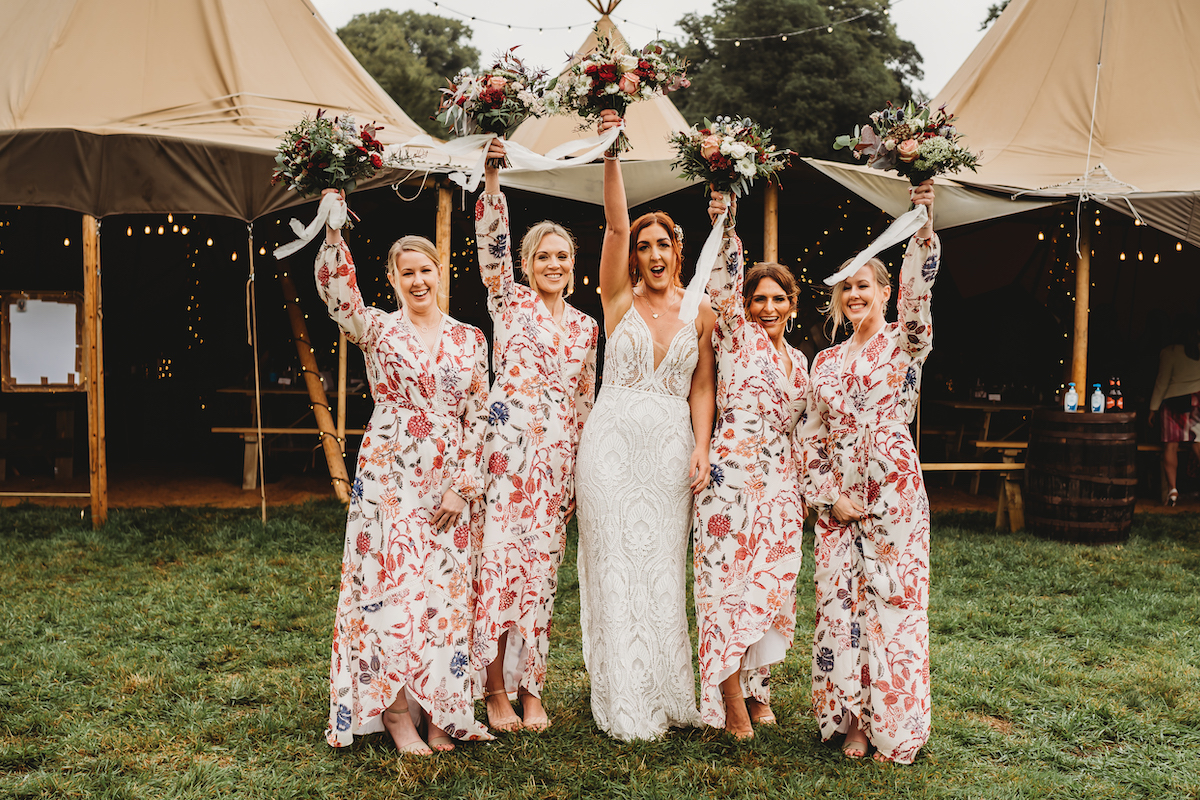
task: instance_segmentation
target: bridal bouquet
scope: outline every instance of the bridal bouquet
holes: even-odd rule
[[[464,69],[450,81],[449,87],[441,90],[443,97],[437,117],[455,136],[462,137],[483,132],[507,137],[521,122],[530,117],[537,117],[557,109],[548,108],[545,93],[545,70],[533,70],[514,54],[513,48],[500,55],[493,66],[476,74],[469,68]],[[507,158],[501,163],[488,165],[508,168]]]
[[[717,118],[715,123],[705,119],[702,126],[694,126],[688,131],[674,133],[669,140],[676,150],[677,156],[671,167],[680,170],[686,177],[703,181],[718,191],[741,197],[747,193],[756,178],[777,179],[776,175],[788,162],[792,151],[778,148],[770,142],[771,132],[749,118],[734,119],[726,116]]]
[[[302,196],[319,195],[326,187],[351,192],[358,182],[372,177],[385,166],[398,166],[403,159],[398,156],[383,157],[384,145],[374,137],[382,127],[371,124],[358,127],[350,114],[330,119],[321,108],[313,118],[306,117],[285,133],[277,149],[272,185],[285,181],[289,190],[295,190]]]
[[[954,115],[946,113],[944,105],[934,112],[925,104],[915,104],[911,101],[901,108],[889,103],[887,108],[869,115],[873,124],[855,128],[853,135],[839,135],[834,142],[834,149],[852,148],[855,159],[866,153],[868,166],[882,170],[893,170],[908,178],[914,186],[934,176],[967,168],[975,171],[978,164],[978,154],[972,153],[960,144],[962,137],[953,124]]]
[[[563,112],[575,112],[587,122],[600,120],[601,110],[612,109],[623,117],[630,103],[663,95],[691,85],[686,76],[686,61],[676,61],[665,56],[663,47],[652,42],[639,52],[625,53],[607,36],[597,32],[597,48],[581,61],[571,66],[547,87],[556,95],[556,102]],[[623,130],[611,150],[617,153],[630,149],[630,144]]]

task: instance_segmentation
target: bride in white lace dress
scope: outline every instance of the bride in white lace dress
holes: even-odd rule
[[[681,245],[675,224],[665,213],[648,213],[630,225],[619,160],[606,158],[604,195],[607,226],[602,251],[599,282],[607,339],[602,388],[582,434],[576,465],[576,493],[579,517],[579,570],[583,651],[591,682],[591,706],[598,727],[621,740],[656,738],[673,726],[699,725],[686,609],[685,572],[693,494],[709,482],[708,447],[714,416],[715,360],[711,340],[716,315],[705,301],[696,320],[681,323]],[[600,131],[619,123],[615,113],[607,114]]]

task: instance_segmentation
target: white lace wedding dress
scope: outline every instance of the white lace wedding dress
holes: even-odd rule
[[[692,496],[687,472],[694,441],[687,398],[699,354],[694,325],[686,324],[676,335],[656,370],[652,334],[636,307],[630,307],[607,342],[602,388],[583,430],[576,463],[576,492],[579,526],[579,572],[583,653],[591,681],[591,706],[598,727],[620,740],[656,738],[670,727],[699,725],[685,597],[685,562],[692,518]]]

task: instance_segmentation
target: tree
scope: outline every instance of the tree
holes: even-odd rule
[[[990,5],[988,9],[987,16],[981,25],[980,30],[985,30],[989,27],[991,23],[998,19],[1009,4],[1009,0],[1002,0],[1001,2]]]
[[[921,79],[920,57],[913,43],[900,39],[887,13],[887,0],[718,0],[711,15],[688,14],[677,23],[689,36],[679,47],[679,54],[689,59],[692,86],[671,97],[691,124],[716,115],[748,116],[773,129],[773,141],[805,156],[830,157],[834,137],[868,121],[868,114],[892,102],[908,101],[913,93],[905,79]],[[782,37],[778,34],[814,29],[818,30]],[[862,14],[861,18],[842,24],[833,24]]]
[[[466,44],[474,32],[461,22],[434,15],[405,11],[382,10],[354,16],[337,34],[361,65],[410,116],[427,131],[443,137],[446,132],[441,125],[432,119],[440,100],[438,89],[463,68],[477,66],[480,51]]]

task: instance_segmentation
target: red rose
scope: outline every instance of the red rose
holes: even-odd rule
[[[506,454],[499,452],[493,452],[489,458],[488,469],[491,474],[498,475],[504,474],[508,465],[508,460]]]
[[[610,83],[615,82],[618,78],[619,73],[617,65],[613,64],[607,64],[599,67],[598,72],[599,79],[606,83]]]
[[[370,160],[373,166],[378,169],[382,167],[383,163],[381,158],[378,153],[372,153],[370,156]]]
[[[411,417],[407,426],[408,433],[415,438],[421,439],[427,437],[432,430],[432,426],[428,418],[422,414]]]
[[[596,74],[599,68],[596,64],[589,64],[584,68],[584,73],[590,76]]]
[[[707,524],[707,531],[709,535],[720,537],[724,537],[729,535],[731,531],[731,522],[728,516],[722,514],[718,514],[710,518]]]

